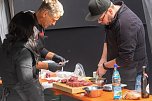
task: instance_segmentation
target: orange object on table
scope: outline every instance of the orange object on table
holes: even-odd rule
[[[89,97],[84,95],[84,93],[76,94],[72,94],[59,90],[54,88],[50,88],[53,92],[54,90],[54,94],[57,95],[64,95],[69,96],[76,99],[83,101],[116,101],[114,100],[113,99],[113,92],[107,92],[103,91],[102,95],[100,97],[94,98]],[[150,95],[150,97],[145,99],[135,100],[118,100],[121,101],[152,101],[152,95]],[[46,82],[48,81],[44,79],[40,79],[41,84],[42,82]],[[0,84],[2,84],[2,80],[0,80]],[[125,88],[123,91],[123,94],[126,90]]]
[[[2,85],[2,80],[0,80],[0,85]]]
[[[53,90],[55,95],[64,95],[69,96],[76,99],[83,101],[116,101],[114,100],[113,99],[113,92],[107,92],[103,91],[102,95],[100,97],[92,98],[84,95],[84,93],[76,94],[72,94],[56,89],[52,88],[52,90]],[[118,100],[121,101],[152,101],[152,95],[150,95],[150,97],[145,99],[135,100]],[[122,91],[124,92],[127,90],[125,89]]]

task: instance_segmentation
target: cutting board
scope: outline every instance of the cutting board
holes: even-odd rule
[[[77,93],[86,92],[82,89],[87,86],[77,87],[71,87],[63,83],[57,82],[55,83],[53,83],[53,88],[61,90],[72,94]],[[94,84],[90,86],[96,86]]]

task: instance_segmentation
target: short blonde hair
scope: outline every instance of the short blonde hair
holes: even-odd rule
[[[41,5],[39,9],[40,10],[48,10],[52,17],[53,16],[54,17],[63,16],[64,13],[63,6],[58,0],[44,0]]]

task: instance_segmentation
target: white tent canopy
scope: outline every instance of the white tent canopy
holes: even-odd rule
[[[14,15],[14,13],[13,0],[0,0],[0,33],[1,41],[3,42],[4,37],[5,39],[5,34],[9,33],[8,32],[8,24],[10,20],[10,17],[11,19]]]
[[[7,28],[8,24],[6,14],[5,7],[4,0],[0,0],[0,32],[1,40],[2,42],[5,37],[5,34],[8,33]]]

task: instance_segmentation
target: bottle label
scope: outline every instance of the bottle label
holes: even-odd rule
[[[136,80],[135,89],[137,92],[141,92],[141,75],[137,75]]]
[[[121,99],[122,97],[122,91],[121,86],[113,86],[114,94],[114,99]]]

